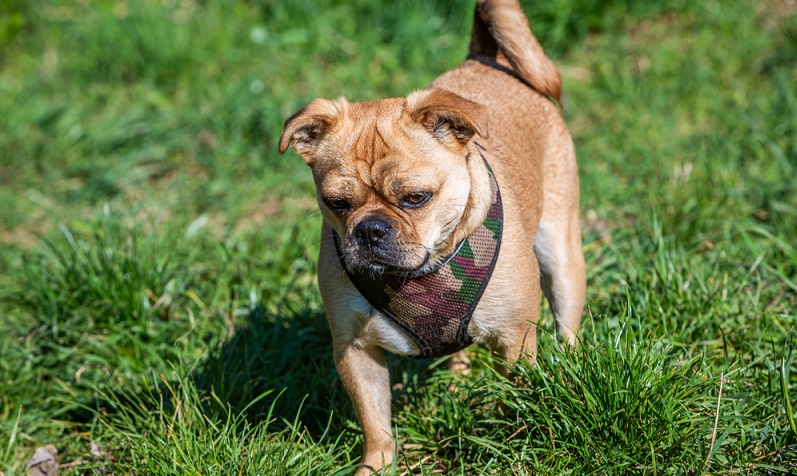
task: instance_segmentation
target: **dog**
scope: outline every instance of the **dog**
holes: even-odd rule
[[[535,354],[541,288],[548,299],[560,334],[571,344],[575,344],[585,300],[586,280],[579,219],[579,183],[573,143],[556,103],[561,103],[560,73],[533,35],[517,0],[477,0],[469,55],[462,65],[441,75],[425,90],[413,92],[406,97],[366,102],[316,99],[286,120],[278,146],[282,154],[291,144],[312,170],[323,219],[318,281],[331,332],[336,368],[351,399],[364,436],[363,460],[356,475],[370,474],[393,462],[395,447],[391,429],[391,392],[384,350],[405,356],[428,357],[457,353],[476,341],[487,345],[508,363]]]

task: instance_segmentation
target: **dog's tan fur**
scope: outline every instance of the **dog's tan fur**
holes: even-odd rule
[[[575,343],[585,297],[585,272],[578,215],[579,188],[573,144],[559,111],[549,98],[561,99],[560,75],[532,35],[522,11],[516,0],[479,0],[469,59],[461,66],[438,77],[428,90],[413,93],[407,97],[360,103],[317,99],[288,119],[280,143],[280,153],[292,144],[312,169],[324,219],[319,267],[319,285],[330,325],[337,369],[351,398],[364,434],[364,456],[360,476],[391,462],[395,448],[391,434],[390,387],[383,349],[408,356],[419,352],[416,344],[386,317],[374,309],[355,288],[342,269],[331,238],[333,228],[341,239],[347,265],[379,271],[431,269],[484,220],[490,200],[489,178],[479,152],[485,155],[500,185],[504,209],[504,233],[496,268],[467,330],[471,337],[490,346],[509,362],[536,351],[536,324],[539,314],[539,282],[551,304],[559,332],[571,343]],[[356,234],[358,224],[376,219],[389,224],[388,242],[377,258]],[[428,202],[419,208],[406,207],[403,199],[422,192],[433,192]],[[330,204],[345,204],[346,208],[334,209]]]

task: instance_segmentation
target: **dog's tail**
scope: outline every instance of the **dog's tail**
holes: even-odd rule
[[[518,1],[514,0],[477,0],[469,58],[488,57],[494,59],[500,51],[506,58],[515,72],[522,80],[541,93],[554,99],[561,105],[561,80],[558,68],[545,54],[541,46],[531,32],[528,22]]]

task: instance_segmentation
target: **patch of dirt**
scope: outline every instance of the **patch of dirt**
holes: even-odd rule
[[[797,14],[797,0],[771,0],[762,2],[758,3],[758,5],[762,10],[767,11],[778,16],[778,17],[783,18]]]
[[[10,229],[0,229],[0,244],[26,249],[31,248],[39,242],[38,236],[43,235],[52,228],[52,220],[48,220],[43,217],[37,217],[23,224]]]
[[[237,232],[251,230],[263,226],[264,223],[270,219],[279,217],[284,215],[291,210],[298,210],[304,213],[308,213],[318,209],[317,201],[313,198],[304,196],[306,197],[279,199],[271,199],[261,203],[258,203],[244,214],[242,218],[238,221],[235,228]]]
[[[595,210],[590,209],[586,211],[584,219],[584,225],[591,231],[597,234],[601,242],[605,244],[611,242],[611,234],[609,224],[604,220],[600,218]]]
[[[797,15],[797,0],[767,0],[756,3],[756,8],[757,12],[764,17],[764,24],[769,28],[777,28],[784,19]]]

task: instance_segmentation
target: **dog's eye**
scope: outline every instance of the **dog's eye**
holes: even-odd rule
[[[409,194],[401,199],[401,205],[406,208],[418,208],[424,205],[431,198],[432,194],[431,192],[417,192]]]
[[[350,204],[347,200],[340,198],[330,198],[324,200],[325,204],[333,211],[337,212],[341,212],[346,210],[350,208]]]

